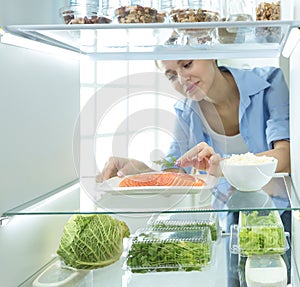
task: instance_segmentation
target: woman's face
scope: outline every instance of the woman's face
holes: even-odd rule
[[[200,101],[210,94],[209,93],[214,81],[217,67],[215,60],[163,60],[159,62],[159,67],[162,69],[166,76],[172,83],[175,89],[179,92],[185,96],[194,100]]]

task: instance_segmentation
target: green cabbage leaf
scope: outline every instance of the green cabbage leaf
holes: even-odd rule
[[[57,253],[66,265],[78,269],[85,269],[89,270],[104,267],[114,263],[119,259],[123,251],[123,238],[130,235],[129,229],[125,222],[119,220],[109,215],[101,214],[73,215],[65,225]]]

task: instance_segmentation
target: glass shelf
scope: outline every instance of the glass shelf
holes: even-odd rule
[[[172,272],[151,272],[143,274],[129,274],[121,270],[125,260],[123,256],[114,264],[101,268],[89,271],[81,270],[77,273],[74,269],[73,271],[60,267],[59,257],[55,257],[51,260],[34,274],[25,280],[19,287],[46,286],[73,286],[72,283],[79,287],[90,287],[94,286],[111,287],[133,287],[137,286],[150,287],[156,286],[175,287],[187,286],[191,287],[206,286],[216,287],[221,286],[236,286],[236,282],[233,280],[233,285],[226,285],[230,283],[230,278],[237,278],[245,272],[245,257],[239,261],[235,260],[227,271],[224,262],[227,255],[225,252],[226,248],[226,237],[223,237],[221,241],[214,246],[214,258],[222,258],[223,260],[213,260],[212,264],[206,270],[189,272],[178,271]],[[295,263],[295,257],[292,253],[291,258],[291,268],[288,272],[292,274],[292,286],[299,286],[299,275]],[[58,275],[69,273],[69,278],[74,280],[68,280],[68,285],[55,285],[55,279],[61,279]],[[53,281],[52,285],[43,285],[33,284],[39,281],[43,274],[48,275],[43,277]],[[283,254],[283,259],[287,258]],[[239,286],[245,286],[245,283]],[[52,266],[52,272],[50,272]]]
[[[95,181],[94,177],[87,177],[50,192],[42,198],[38,198],[8,211],[3,214],[4,216],[42,214],[52,215],[101,213],[110,214],[143,214],[179,212],[223,212],[245,210],[267,209],[272,210],[300,210],[300,202],[292,186],[290,177],[287,175],[277,174],[262,190],[253,192],[241,192],[230,186],[224,178],[220,178],[215,186],[210,192],[210,197],[205,192],[205,196],[199,192],[196,193],[187,191],[180,194],[170,191],[153,194],[149,193],[141,194],[123,194],[119,192],[112,193],[99,190]],[[65,204],[73,199],[74,203]],[[55,206],[50,203],[55,201]]]
[[[124,60],[171,59],[178,58],[182,59],[195,58],[253,58],[263,57],[267,58],[280,56],[292,28],[300,27],[300,21],[255,21],[253,22],[213,22],[191,23],[165,23],[143,24],[90,24],[68,25],[12,25],[2,27],[5,32],[28,39],[80,53],[96,60]],[[203,39],[203,34],[211,33],[209,37]]]
[[[244,274],[244,267],[245,259],[238,261],[237,255],[230,255],[227,251],[230,234],[223,230],[220,238],[214,246],[212,263],[207,270],[199,272],[156,272],[136,275],[126,272],[122,269],[125,257],[123,256],[115,263],[106,267],[87,272],[80,272],[80,286],[96,286],[100,284],[105,287],[114,286],[118,287],[149,286],[164,284],[164,286],[179,286],[186,285],[195,287],[205,283],[206,286],[223,286],[227,280],[227,286],[233,286],[230,281]],[[56,196],[56,201],[74,198],[79,198],[81,193],[88,195],[97,208],[92,211],[82,211],[67,208],[63,211],[46,209],[43,205],[46,198],[37,199],[6,213],[7,216],[14,215],[26,215],[35,213],[42,214],[62,214],[113,213],[114,215],[132,213],[137,213],[139,216],[126,217],[126,223],[139,224],[139,228],[145,225],[144,218],[141,214],[141,199],[152,208],[144,212],[161,212],[161,202],[170,203],[163,208],[168,208],[163,212],[187,212],[176,208],[179,206],[172,205],[172,195],[163,195],[145,200],[144,196],[135,195],[110,194],[106,195],[100,192],[94,177],[85,177],[48,193],[50,197]],[[224,178],[220,178],[212,191],[211,206],[199,210],[195,194],[185,194],[182,201],[191,203],[189,212],[223,211],[252,210],[266,209],[273,210],[300,210],[299,200],[295,195],[290,177],[285,174],[277,174],[261,191],[251,192],[241,192],[231,187]],[[32,286],[49,267],[56,263],[55,275],[66,272],[60,266],[58,257],[52,257],[50,262],[38,270],[18,286],[25,287]],[[290,244],[290,249],[282,255],[288,267],[288,275],[292,274],[291,279],[293,286],[299,286],[299,274],[295,260],[294,252],[291,252],[291,260],[288,253],[294,249]],[[26,206],[31,207],[32,203],[38,211],[26,210]],[[109,202],[115,205],[113,211],[111,206],[103,206]],[[47,277],[43,277],[52,280],[60,277]],[[226,261],[231,267],[226,269]],[[129,242],[124,241],[124,247]],[[219,276],[214,276],[217,272]]]

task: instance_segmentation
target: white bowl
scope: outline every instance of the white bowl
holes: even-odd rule
[[[229,159],[223,159],[220,164],[224,176],[229,183],[239,191],[255,191],[260,190],[270,181],[274,174],[278,163],[277,159],[270,157],[265,157],[266,161],[256,161],[258,162],[250,161],[249,162],[243,161],[231,161],[229,157]]]

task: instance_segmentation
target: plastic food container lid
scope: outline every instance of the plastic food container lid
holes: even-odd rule
[[[264,226],[275,225],[280,227],[283,228],[283,224],[278,211],[276,210],[258,210],[256,211],[240,211],[239,216],[239,226],[242,227],[260,226]]]
[[[231,228],[230,249],[232,253],[239,254],[243,256],[270,254],[283,254],[289,247],[283,225],[280,217],[278,211],[270,211],[262,210],[258,211],[240,212],[239,217],[239,225],[232,225]]]
[[[151,217],[147,223],[153,230],[157,229],[168,228],[187,228],[185,227],[194,228],[208,226],[211,232],[211,237],[213,241],[216,241],[220,236],[221,231],[219,223],[219,219],[217,213],[213,212],[203,212],[199,213],[197,212],[189,213],[185,213],[179,212],[177,213],[168,213],[156,214]]]
[[[247,285],[249,287],[283,287],[287,286],[287,270],[286,265],[284,261],[280,255],[267,255],[265,256],[254,256],[247,258],[245,268],[245,273]]]

